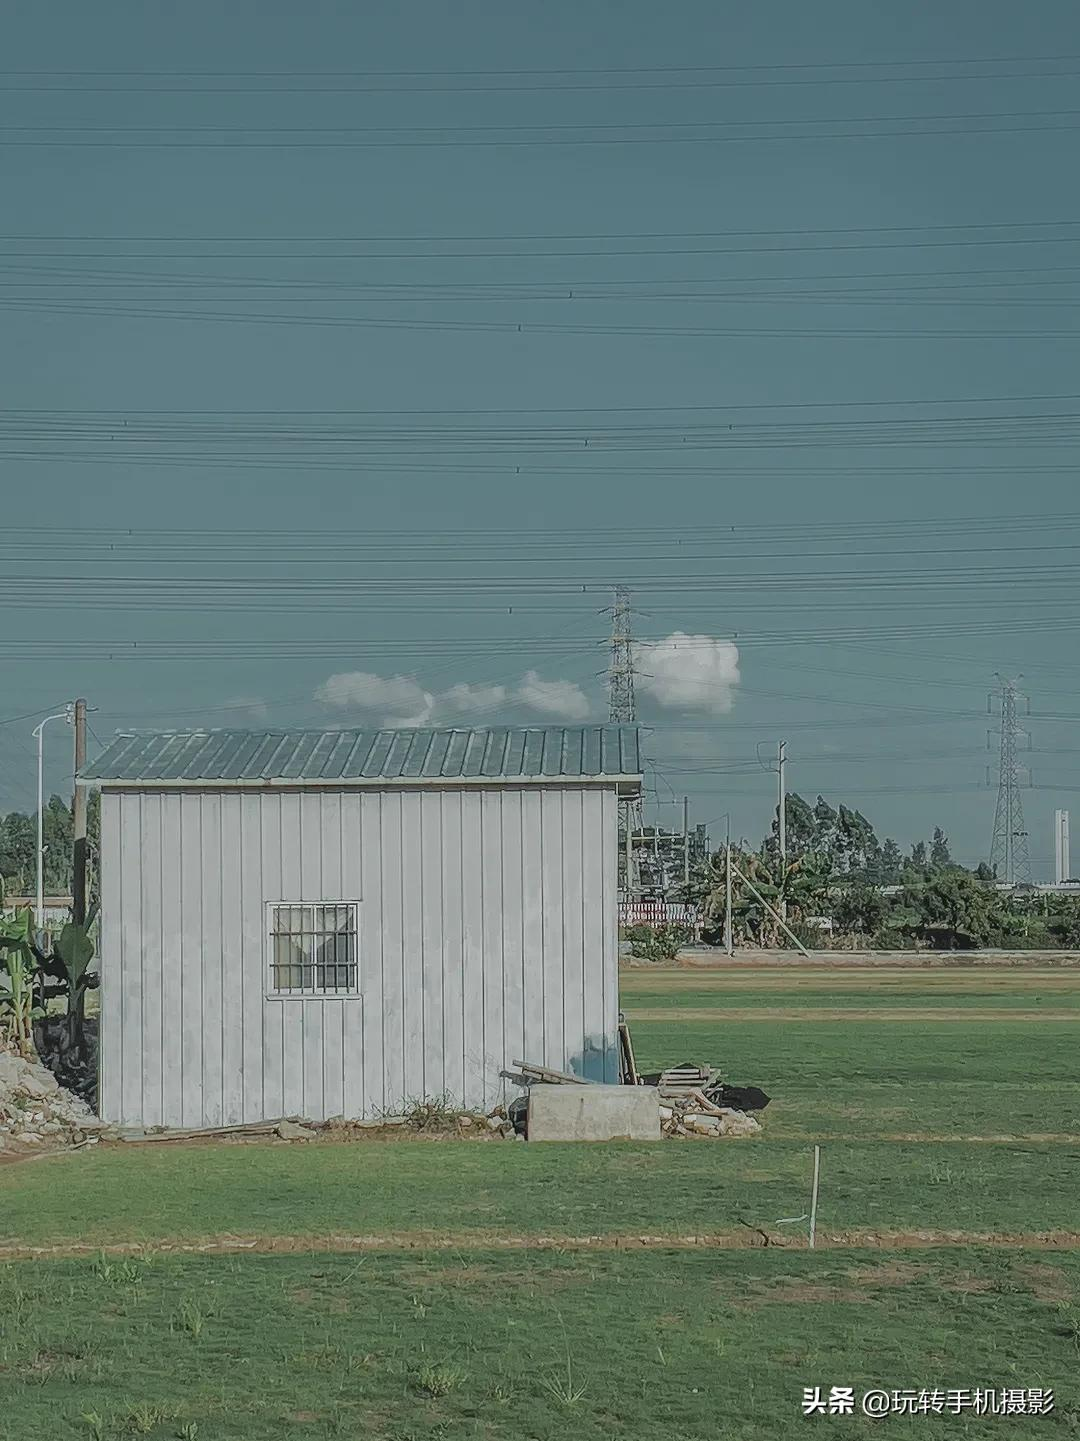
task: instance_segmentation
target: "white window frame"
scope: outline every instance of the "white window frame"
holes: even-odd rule
[[[360,902],[356,900],[289,900],[282,899],[265,902],[265,999],[276,1001],[339,1001],[360,998]],[[354,984],[347,989],[324,990],[312,988],[280,989],[275,988],[274,943],[277,933],[275,929],[275,913],[282,909],[301,909],[329,908],[348,909],[351,913],[351,933],[354,937],[355,953],[353,963],[355,970]]]

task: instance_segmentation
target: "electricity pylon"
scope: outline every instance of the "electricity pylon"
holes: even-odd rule
[[[1027,770],[1018,762],[1018,753],[1029,739],[1028,733],[1020,726],[1018,703],[1023,703],[1026,713],[1030,713],[1029,698],[1017,689],[1017,681],[1022,677],[1008,678],[999,675],[1000,747],[998,790],[990,855],[990,865],[998,878],[1010,884],[1031,884],[1031,868],[1028,835],[1024,820],[1020,785]],[[993,713],[994,694],[988,696],[988,712]]]
[[[632,629],[632,611],[630,590],[623,586],[616,586],[610,611],[612,622],[608,676],[609,720],[612,724],[631,725],[636,724],[635,669]],[[619,805],[619,825],[622,841],[620,850],[624,858],[624,894],[627,899],[640,890],[636,869],[632,856],[632,836],[643,829],[643,814],[640,800],[624,800]]]

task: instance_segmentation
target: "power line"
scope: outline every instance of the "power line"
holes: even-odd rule
[[[119,318],[228,324],[301,326],[310,328],[385,329],[422,332],[569,335],[660,337],[770,339],[923,340],[954,341],[1079,339],[1079,328],[961,329],[886,329],[882,327],[722,327],[522,321],[423,319],[380,316],[316,315],[201,310],[189,305],[183,309],[167,309],[158,304],[123,305],[98,299],[87,302],[57,302],[49,298],[35,299],[0,300],[0,306],[9,312],[45,314],[76,317],[106,315]]]
[[[609,75],[792,72],[865,69],[875,72],[884,69],[979,65],[1074,63],[1080,60],[1080,54],[955,57],[871,60],[811,61],[697,65],[606,66],[477,69],[327,70],[308,70],[292,68],[284,70],[219,71],[184,69],[161,70],[81,69],[0,70],[0,77],[125,77],[157,80],[173,77],[198,78],[289,78],[298,76],[348,78],[469,78],[587,75]]]
[[[403,235],[268,235],[264,232],[255,235],[101,234],[19,233],[0,235],[0,243],[22,242],[89,243],[223,243],[294,244],[299,243],[350,244],[516,244],[520,242],[559,242],[593,240],[670,240],[744,238],[785,238],[802,242],[811,237],[869,235],[919,236],[968,232],[1062,229],[1080,227],[1080,217],[1062,219],[876,226],[801,227],[772,229],[735,229],[699,231],[563,231],[502,233],[438,233]],[[1052,243],[1068,237],[1008,236],[1001,243]],[[791,254],[806,254],[806,246],[788,247]],[[897,245],[879,248],[906,248],[910,241],[904,240]],[[761,254],[760,243],[748,248]],[[36,250],[28,253],[38,258],[42,253]],[[480,258],[493,258],[484,252]]]
[[[1078,392],[1053,392],[1022,395],[983,395],[940,398],[920,397],[777,402],[592,405],[525,407],[384,407],[376,408],[207,410],[126,408],[122,410],[31,407],[0,408],[0,417],[38,417],[105,420],[112,425],[127,423],[129,417],[179,419],[202,421],[227,416],[239,422],[277,417],[290,424],[299,419],[380,416],[474,416],[594,414],[698,414],[706,412],[889,408],[938,407],[953,405],[1010,405],[1080,401]]]
[[[5,725],[14,724],[23,721],[37,718],[43,715],[55,710],[66,702],[60,701],[36,710],[16,716],[0,719],[0,725]]]
[[[270,93],[336,94],[367,93],[526,93],[556,91],[674,90],[950,83],[976,81],[1073,78],[1075,70],[989,69],[984,67],[1051,65],[1057,67],[1074,63],[1077,56],[1025,58],[843,62],[738,66],[602,67],[481,71],[338,71],[316,70],[260,71],[0,71],[0,76],[23,83],[0,86],[16,93],[186,93],[238,95]],[[116,84],[120,81],[142,81],[138,84]]]
[[[79,122],[50,126],[0,126],[6,145],[23,148],[190,149],[388,149],[560,147],[776,143],[1073,132],[1079,127],[1071,120],[1080,111],[1060,110],[897,116],[867,116],[766,121],[695,122],[626,122],[619,124],[561,124],[406,127],[250,127],[190,125],[186,126],[96,126]],[[820,127],[840,125],[898,125],[905,128],[828,130]],[[986,124],[984,122],[1035,120],[1033,124]],[[132,135],[170,136],[166,139],[132,139]],[[1062,117],[1065,124],[1040,123],[1052,117]],[[24,135],[49,135],[49,139],[23,139]],[[744,134],[717,133],[739,127]],[[75,138],[61,138],[66,130]]]

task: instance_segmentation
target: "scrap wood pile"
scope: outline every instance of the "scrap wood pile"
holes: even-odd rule
[[[764,1110],[770,1098],[758,1088],[721,1085],[719,1070],[688,1063],[656,1073],[642,1075],[638,1072],[629,1027],[621,1015],[618,1028],[621,1079],[624,1084],[657,1086],[659,1090],[661,1133],[667,1136],[750,1136],[761,1132],[760,1122],[748,1112]]]
[[[761,1126],[757,1119],[738,1106],[723,1103],[729,1093],[738,1089],[745,1104],[752,1104],[752,1109],[762,1109],[768,1102],[768,1097],[752,1088],[732,1088],[719,1085],[719,1072],[692,1065],[683,1065],[641,1080],[643,1084],[656,1084],[659,1088],[661,1132],[669,1136],[749,1136],[760,1132]]]

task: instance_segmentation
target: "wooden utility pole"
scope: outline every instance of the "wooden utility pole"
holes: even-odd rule
[[[778,839],[781,862],[786,864],[787,854],[786,829],[786,741],[781,741],[778,745]]]
[[[729,957],[734,955],[734,943],[732,905],[733,901],[732,886],[732,865],[730,827],[730,818],[729,816],[726,843],[724,947],[726,953]]]
[[[74,766],[76,778],[73,799],[73,920],[80,925],[86,924],[88,890],[87,789],[77,780],[86,762],[86,700],[81,698],[74,702]]]
[[[786,814],[786,741],[780,741],[778,747],[778,839],[780,858],[780,874],[781,884],[785,879],[787,864]],[[783,919],[787,918],[787,900],[781,900],[780,913]]]

